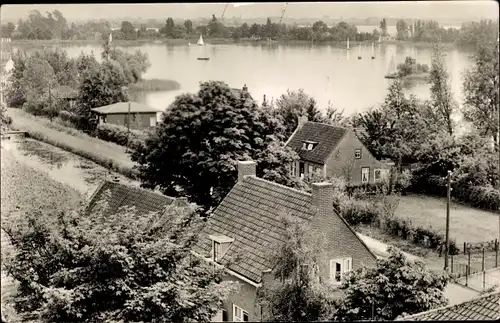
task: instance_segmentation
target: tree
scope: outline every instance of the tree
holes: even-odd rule
[[[275,112],[282,120],[285,127],[284,136],[288,138],[296,128],[298,124],[298,118],[302,116],[307,116],[309,121],[322,122],[323,118],[318,108],[315,100],[304,92],[302,88],[296,91],[287,90],[287,94],[282,94],[276,101],[276,107]]]
[[[453,135],[454,124],[453,123],[453,116],[458,107],[457,103],[454,99],[451,90],[451,86],[449,82],[449,76],[445,66],[443,52],[441,47],[438,43],[434,48],[432,60],[432,65],[430,73],[431,93],[431,98],[433,106],[437,113],[442,119],[448,131],[449,135]]]
[[[126,87],[129,83],[121,66],[116,61],[108,60],[99,65],[95,68],[84,70],[81,79],[77,98],[78,114],[84,121],[82,127],[88,127],[90,118],[90,109],[99,107],[119,102],[128,101],[129,98]]]
[[[251,158],[257,162],[257,176],[268,175],[267,169],[273,170],[270,175],[286,174],[279,182],[287,182],[291,174],[287,171],[290,150],[283,151],[281,140],[282,126],[279,120],[264,112],[248,94],[230,88],[227,84],[217,81],[202,82],[198,94],[183,94],[178,96],[163,115],[163,120],[158,126],[156,132],[145,141],[145,145],[133,153],[132,160],[139,164],[139,173],[145,187],[158,187],[171,197],[180,194],[179,190],[206,211],[217,204],[226,195],[236,182],[237,174],[237,161]]]
[[[19,296],[15,301],[18,311],[33,315],[43,322],[170,322],[209,321],[217,312],[228,295],[237,291],[235,282],[222,281],[223,270],[215,268],[204,260],[191,255],[190,250],[200,229],[201,221],[192,205],[183,206],[173,205],[166,208],[164,212],[150,213],[139,216],[131,209],[123,208],[115,214],[108,214],[105,202],[97,205],[97,211],[90,214],[81,212],[50,214],[39,211],[26,214],[3,227],[17,252],[6,260],[5,266],[7,273],[20,282]]]
[[[11,57],[14,63],[14,67],[11,75],[9,78],[9,84],[7,89],[6,98],[6,102],[9,107],[16,108],[20,108],[26,101],[26,95],[23,88],[23,77],[26,66],[26,55],[19,50]]]
[[[384,37],[388,35],[387,30],[387,23],[385,18],[384,17],[380,23],[380,27],[382,36]]]
[[[172,18],[170,17],[166,19],[165,32],[167,37],[172,38],[174,33],[175,24]]]
[[[413,262],[406,259],[402,252],[391,247],[387,250],[390,254],[387,259],[378,259],[376,268],[365,268],[349,274],[341,286],[344,294],[333,320],[345,321],[368,320],[394,320],[402,315],[409,315],[444,306],[448,303],[443,293],[448,281],[447,275],[428,270],[420,260]]]
[[[193,22],[190,20],[185,20],[184,22],[184,26],[189,37],[192,34],[193,30]]]
[[[463,84],[464,94],[463,114],[464,118],[475,126],[482,136],[490,138],[494,141],[498,130],[499,87],[499,54],[498,43],[489,42],[481,45],[474,57],[475,63],[473,67],[465,72]],[[497,138],[497,150],[500,145]]]
[[[396,26],[397,33],[396,38],[398,40],[407,40],[409,37],[409,30],[407,22],[403,19],[401,19],[397,21]]]
[[[45,59],[36,56],[32,56],[26,58],[26,65],[23,74],[21,84],[25,94],[27,101],[34,100],[48,93],[49,84],[52,86],[57,84],[56,76],[52,67]]]
[[[121,25],[121,29],[120,30],[123,34],[126,40],[134,40],[137,38],[137,34],[134,27],[131,22],[127,21],[123,21]]]
[[[257,292],[258,302],[263,308],[264,321],[304,322],[321,320],[331,317],[334,301],[332,297],[333,286],[321,286],[317,275],[318,263],[318,257],[322,250],[320,240],[314,238],[306,224],[290,216],[283,216],[281,225],[285,228],[283,243],[270,250],[270,259],[272,259],[273,281],[266,281]]]
[[[14,31],[16,27],[15,26],[12,22],[10,22],[2,26],[1,33],[2,33],[2,37],[7,38],[11,38]]]

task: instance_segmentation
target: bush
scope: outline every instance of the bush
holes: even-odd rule
[[[127,146],[127,142],[130,140],[129,148],[135,149],[144,142],[146,136],[145,132],[134,130],[130,130],[130,137],[128,137],[128,132],[126,128],[121,126],[109,124],[101,124],[97,126],[95,134],[97,138],[107,141],[115,143],[122,146]]]
[[[370,225],[378,222],[380,211],[379,207],[372,202],[362,201],[354,199],[344,200],[339,206],[338,209],[342,216],[348,223],[349,225],[353,226],[361,224]]]

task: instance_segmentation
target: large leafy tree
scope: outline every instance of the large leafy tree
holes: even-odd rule
[[[378,259],[375,268],[366,268],[350,273],[341,285],[344,295],[338,306],[334,319],[339,321],[366,320],[393,320],[402,315],[410,315],[447,305],[447,300],[442,293],[447,284],[448,278],[446,274],[428,270],[423,262],[419,261],[413,262],[406,259],[402,252],[392,247],[388,249],[390,256],[386,259]]]
[[[78,109],[78,113],[84,120],[90,118],[90,109],[95,108],[114,103],[124,101],[128,101],[128,93],[126,87],[129,83],[121,65],[115,61],[108,60],[97,66],[82,71],[78,97],[77,96]]]
[[[318,258],[322,249],[321,240],[311,234],[306,224],[295,218],[284,215],[281,220],[284,229],[283,243],[273,248],[269,255],[272,260],[272,279],[266,279],[265,284],[258,291],[258,302],[263,308],[263,321],[302,322],[323,320],[331,317],[335,302],[333,286],[321,285],[317,276]]]
[[[24,72],[26,68],[26,54],[22,53],[21,51],[17,51],[12,57],[14,63],[14,67],[11,74],[9,78],[9,84],[7,89],[6,98],[6,102],[9,107],[20,108],[26,101],[26,95],[23,88],[23,78]]]
[[[237,284],[229,281],[222,282],[222,272],[203,260],[191,255],[190,248],[195,241],[202,222],[191,205],[172,205],[160,213],[152,213],[139,216],[131,209],[121,209],[115,214],[106,214],[106,203],[99,203],[97,211],[91,214],[65,213],[59,215],[37,212],[29,213],[6,225],[5,229],[15,248],[15,253],[6,259],[5,268],[19,283],[19,294],[15,302],[19,312],[33,315],[43,322],[168,322],[209,321],[222,306],[222,302],[231,292],[236,292]]]
[[[478,49],[474,57],[475,63],[472,68],[466,71],[463,84],[464,96],[463,112],[464,118],[475,126],[482,136],[488,137],[494,140],[496,136],[498,129],[499,87],[499,77],[500,73],[499,66],[499,50],[498,43],[491,40],[481,44]],[[497,148],[498,150],[499,144],[497,139]]]
[[[275,102],[275,114],[281,118],[285,127],[285,131],[284,135],[288,137],[291,135],[298,125],[298,118],[306,115],[309,121],[320,122],[325,121],[317,106],[316,100],[305,93],[303,89],[299,89],[298,91],[294,91],[288,90],[286,94],[282,94]]]
[[[201,82],[199,93],[179,95],[163,115],[162,121],[158,126],[156,132],[147,139],[144,146],[138,148],[132,155],[132,159],[138,163],[141,179],[146,187],[159,187],[170,196],[182,192],[206,210],[215,205],[225,196],[236,182],[237,172],[237,161],[251,158],[257,162],[257,174],[285,184],[291,180],[286,165],[295,156],[291,150],[283,148],[281,141],[282,127],[280,122],[264,109],[260,108],[248,94],[239,90],[234,90],[224,83],[217,81]]]
[[[443,124],[444,124],[449,135],[453,135],[454,125],[453,118],[458,108],[458,104],[454,99],[451,90],[451,86],[449,80],[449,76],[444,63],[444,57],[442,47],[440,44],[434,45],[430,77],[431,89],[430,87],[432,105],[438,115],[442,120]]]

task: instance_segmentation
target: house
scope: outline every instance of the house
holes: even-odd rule
[[[490,320],[494,321],[500,319],[500,292],[497,292],[485,295],[478,298],[458,304],[431,310],[397,319],[396,321],[460,321],[469,320],[486,321]]]
[[[157,116],[161,111],[137,102],[119,102],[116,103],[97,108],[91,109],[92,113],[98,118],[98,124],[109,123],[127,127],[130,115],[130,128],[139,130],[151,127],[156,127],[158,118]]]
[[[343,178],[351,185],[356,185],[374,183],[378,182],[389,175],[390,166],[385,163],[378,161],[362,143],[352,130],[327,124],[307,121],[307,117],[300,117],[298,126],[286,143],[286,146],[291,148],[298,153],[300,159],[291,164],[291,172],[293,176],[302,178],[312,174],[318,172],[327,177],[339,177]]]
[[[104,211],[104,215],[109,215],[116,214],[119,209],[123,207],[134,207],[137,215],[144,215],[153,212],[161,212],[166,207],[175,203],[180,206],[186,205],[187,201],[183,198],[175,198],[169,197],[154,191],[144,189],[121,183],[106,180],[101,183],[90,197],[85,208],[85,215],[95,211],[98,203],[104,201],[108,203],[107,207]]]
[[[57,87],[53,89],[51,89],[51,96],[57,100],[61,100],[65,102],[65,108],[73,108],[75,104],[78,95],[78,91],[68,86],[64,85]]]
[[[317,270],[321,283],[339,283],[343,274],[351,270],[360,268],[365,265],[374,266],[376,258],[340,215],[333,211],[333,187],[331,183],[315,183],[311,194],[281,185],[256,177],[256,163],[252,161],[239,161],[238,166],[238,181],[216,209],[200,233],[200,238],[193,250],[194,254],[225,267],[227,275],[224,279],[240,282],[242,287],[238,293],[230,296],[222,311],[215,320],[232,321],[260,321],[264,310],[256,304],[256,290],[267,282],[273,281],[270,256],[268,252],[282,243],[285,229],[280,216],[287,215],[304,220],[316,234],[325,237],[325,246]],[[238,255],[238,260],[228,263]]]

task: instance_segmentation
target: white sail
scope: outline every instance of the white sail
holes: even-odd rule
[[[203,39],[201,34],[200,37],[197,43],[197,45],[202,46],[204,45]]]
[[[351,49],[350,48],[349,43],[349,38],[347,38],[347,50]]]
[[[378,43],[381,43],[381,35],[379,35],[379,38]]]

